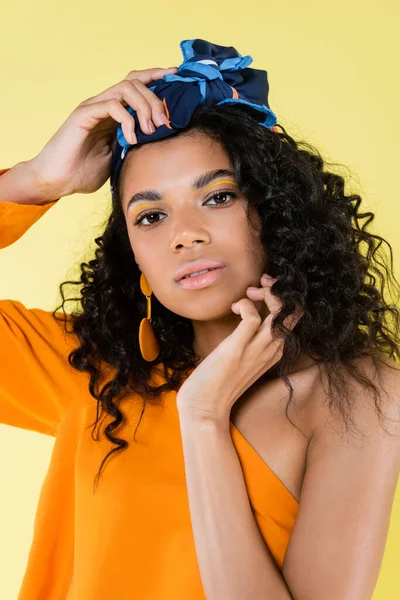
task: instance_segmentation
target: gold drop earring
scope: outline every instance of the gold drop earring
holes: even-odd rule
[[[151,300],[152,290],[143,272],[142,271],[140,278],[140,288],[142,292],[146,297],[147,303],[147,317],[142,319],[139,329],[139,343],[140,349],[143,359],[149,362],[153,361],[158,357],[160,350],[159,342],[155,334],[151,324]]]

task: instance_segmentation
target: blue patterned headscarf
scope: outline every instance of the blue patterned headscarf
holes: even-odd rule
[[[184,40],[179,44],[185,61],[178,67],[178,74],[167,74],[160,79],[146,86],[163,101],[169,124],[158,126],[153,134],[144,134],[141,130],[136,111],[129,106],[124,107],[135,119],[135,131],[138,144],[148,143],[165,138],[188,126],[195,110],[200,105],[219,105],[227,103],[240,103],[250,106],[259,113],[259,125],[276,130],[277,117],[268,106],[268,97],[269,85],[266,71],[247,67],[254,61],[250,55],[243,56],[232,46],[227,47],[214,44],[201,39]],[[119,125],[117,131],[117,142],[113,154],[110,183],[112,192],[123,162],[128,150],[132,145],[124,136],[121,125]]]

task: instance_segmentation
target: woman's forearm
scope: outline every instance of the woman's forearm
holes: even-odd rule
[[[0,176],[0,202],[12,202],[22,204],[31,204],[38,205],[59,199],[59,196],[55,195],[36,175],[29,160],[18,163],[2,174]]]
[[[179,412],[186,474],[186,480],[195,545],[202,582],[207,600],[218,600],[222,598],[232,600],[288,600],[293,598],[261,534],[253,515],[246,488],[240,463],[229,430],[229,418],[226,425],[199,418],[185,412]]]

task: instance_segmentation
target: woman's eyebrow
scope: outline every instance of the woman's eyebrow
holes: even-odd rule
[[[192,181],[192,189],[200,189],[211,183],[213,181],[221,177],[235,177],[234,173],[230,170],[226,169],[216,169],[218,170],[209,171],[198,176]],[[133,195],[127,205],[126,211],[128,212],[134,203],[140,200],[153,201],[162,200],[162,195],[156,190],[152,190],[144,190]],[[231,182],[235,184],[235,181]]]

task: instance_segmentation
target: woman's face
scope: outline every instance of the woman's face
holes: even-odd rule
[[[250,213],[251,223],[246,215],[247,201],[238,188],[233,174],[225,173],[215,178],[194,182],[216,170],[233,171],[230,161],[219,143],[198,131],[142,145],[128,155],[122,182],[121,197],[131,245],[135,259],[158,300],[171,311],[192,320],[207,321],[232,316],[231,304],[245,296],[246,288],[251,285],[259,286],[266,256],[260,241],[260,222],[255,210]],[[211,265],[220,267],[205,274],[177,281],[178,271],[192,266],[197,272],[207,266],[195,262],[199,261],[212,261]],[[131,202],[132,196],[138,196]]]

